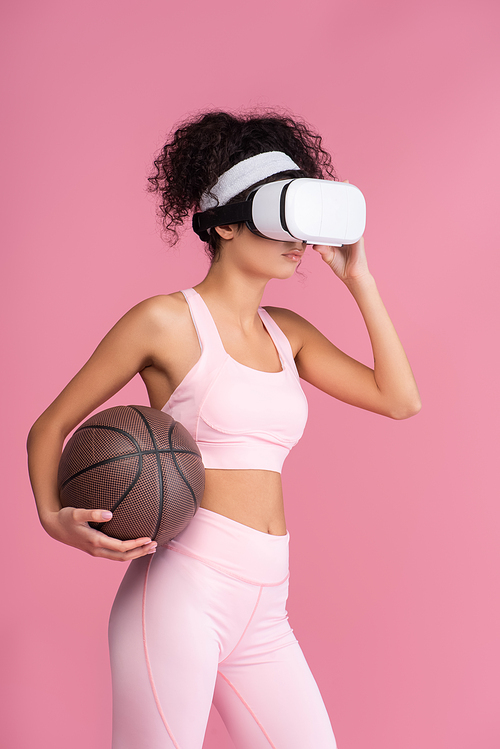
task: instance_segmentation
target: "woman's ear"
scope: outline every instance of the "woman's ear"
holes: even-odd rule
[[[216,231],[222,239],[227,240],[233,239],[236,234],[236,232],[238,225],[236,224],[227,225],[219,226],[214,227]]]

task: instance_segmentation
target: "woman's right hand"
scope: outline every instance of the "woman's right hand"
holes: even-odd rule
[[[58,511],[44,514],[42,525],[47,533],[56,540],[79,549],[93,556],[124,562],[152,553],[156,550],[157,543],[148,538],[142,538],[124,541],[110,537],[103,533],[89,526],[89,522],[102,522],[111,519],[111,513],[103,510],[88,510],[80,508],[64,507]]]

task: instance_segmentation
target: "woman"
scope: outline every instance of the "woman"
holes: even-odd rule
[[[313,326],[291,310],[259,306],[267,282],[273,278],[287,279],[297,271],[306,243],[276,241],[253,234],[244,223],[211,228],[206,246],[212,262],[206,277],[192,289],[147,299],[130,310],[108,333],[84,367],[33,425],[28,440],[30,473],[42,525],[52,537],[96,556],[131,562],[115,600],[110,621],[110,645],[113,682],[113,749],[201,749],[212,698],[238,748],[331,749],[336,743],[321,696],[287,620],[288,544],[280,477],[283,459],[301,436],[308,412],[299,376],[337,399],[397,419],[407,418],[420,410],[418,391],[406,357],[367,266],[363,240],[340,248],[313,246],[328,267],[350,290],[364,317],[373,348],[374,370],[343,354]],[[139,372],[144,380],[152,407],[166,410],[189,429],[199,444],[206,469],[206,487],[201,506],[188,527],[164,548],[145,538],[122,542],[91,529],[87,522],[107,519],[105,512],[60,507],[56,484],[57,467],[65,436]],[[192,211],[240,201],[257,185],[289,177],[334,178],[330,157],[321,146],[321,139],[302,123],[276,113],[240,116],[214,111],[195,118],[179,127],[157,158],[149,189],[159,194],[166,233],[175,241],[177,228]]]

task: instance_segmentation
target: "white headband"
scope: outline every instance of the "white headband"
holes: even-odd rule
[[[239,162],[221,175],[215,185],[201,196],[200,203],[201,212],[219,205],[225,205],[230,199],[254,184],[270,176],[284,171],[300,169],[290,157],[283,152],[273,151],[259,154]]]

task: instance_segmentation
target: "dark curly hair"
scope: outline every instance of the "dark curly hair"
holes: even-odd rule
[[[239,162],[252,156],[269,151],[282,151],[292,158],[301,171],[281,172],[253,185],[246,191],[232,198],[229,203],[244,199],[254,186],[289,177],[331,178],[337,180],[329,153],[322,148],[322,138],[303,121],[286,113],[270,110],[260,110],[238,114],[222,111],[213,111],[197,115],[186,120],[173,130],[154,162],[154,170],[148,178],[147,191],[158,194],[160,201],[158,210],[166,240],[172,245],[178,241],[178,229],[192,212],[198,210],[201,197],[214,186],[220,175]],[[212,231],[205,250],[213,262],[217,258],[221,242],[218,232]]]

